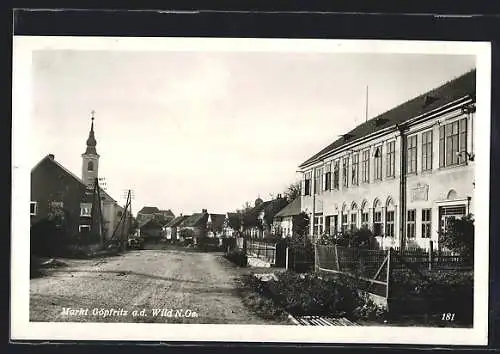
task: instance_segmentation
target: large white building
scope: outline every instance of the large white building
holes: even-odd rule
[[[303,174],[301,204],[301,210],[315,216],[311,226],[311,234],[333,233],[365,226],[372,230],[381,247],[412,247],[428,248],[431,239],[437,247],[439,243],[439,231],[444,229],[448,218],[460,217],[473,212],[474,172],[474,133],[476,74],[475,69],[429,92],[404,103],[360,125],[313,156],[299,166]]]

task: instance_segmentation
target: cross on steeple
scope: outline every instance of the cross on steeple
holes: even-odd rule
[[[92,115],[91,120],[93,121],[95,119],[94,117],[95,113],[95,110],[92,110],[91,113],[91,117]]]

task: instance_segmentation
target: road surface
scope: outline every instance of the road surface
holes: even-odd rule
[[[119,256],[89,260],[62,260],[69,265],[51,270],[48,276],[30,280],[30,321],[115,322],[151,322],[176,323],[273,324],[256,316],[242,303],[237,290],[236,279],[239,271],[219,254],[179,250],[142,250],[129,252]]]

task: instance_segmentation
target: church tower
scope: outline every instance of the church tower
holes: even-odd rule
[[[85,153],[82,154],[82,179],[84,183],[88,186],[92,187],[95,180],[98,176],[99,155],[96,150],[96,145],[97,143],[94,134],[94,111],[92,111],[91,126],[88,139],[86,143],[87,145]]]

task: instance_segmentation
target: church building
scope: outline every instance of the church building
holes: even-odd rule
[[[91,230],[91,223],[94,182],[99,176],[99,155],[96,149],[97,142],[95,138],[94,125],[94,118],[93,116],[85,151],[82,155],[82,171],[81,178],[70,171],[57,161],[54,154],[48,154],[31,169],[31,197],[30,210],[31,226],[40,221],[49,219],[57,220],[58,227],[62,228],[68,237],[87,232]],[[104,238],[108,240],[119,223],[124,209],[107,193],[99,186],[103,220]]]

